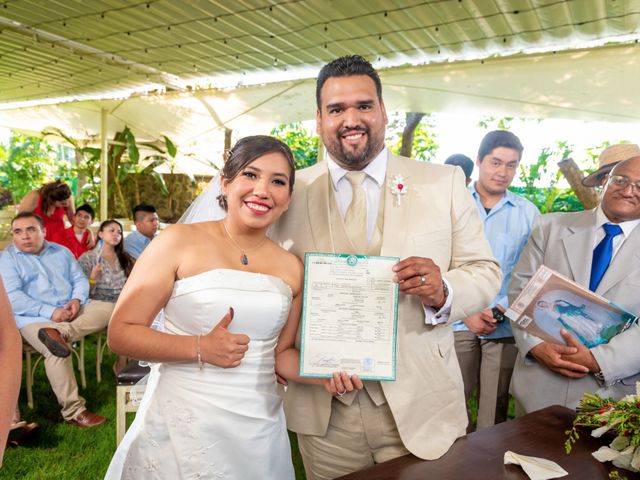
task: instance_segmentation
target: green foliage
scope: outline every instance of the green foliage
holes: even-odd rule
[[[318,159],[318,136],[312,136],[299,122],[288,124],[282,124],[272,129],[270,135],[279,139],[288,145],[292,151],[296,169],[301,169],[317,163]]]
[[[169,156],[173,158],[176,157],[177,153],[177,148],[175,145],[167,136],[164,135],[162,136],[165,142],[166,149]]]
[[[159,166],[168,163],[171,169],[175,168],[175,162],[174,158],[177,154],[177,146],[166,136],[162,136],[162,146],[158,146],[156,142],[138,142],[130,128],[126,125],[123,130],[116,133],[113,140],[108,148],[107,157],[109,172],[109,214],[113,216],[127,216],[134,204],[140,203],[140,198],[137,175],[149,175],[153,177],[163,195],[169,196],[173,193],[167,186],[162,175],[153,170]],[[78,141],[67,135],[59,129],[50,127],[42,131],[44,136],[56,136],[62,138],[75,149],[77,164],[75,171],[78,177],[83,179],[78,188],[76,204],[87,203],[93,205],[99,212],[100,206],[101,160],[102,149],[87,146],[85,142]],[[140,159],[140,146],[158,152]],[[124,185],[129,183],[133,184],[133,199],[124,194]],[[114,202],[117,196],[118,202]]]
[[[127,125],[123,130],[115,134],[114,140],[107,152],[110,182],[109,194],[112,199],[118,198],[119,205],[114,200],[109,209],[112,214],[118,216],[128,216],[134,205],[141,203],[141,199],[138,180],[139,176],[152,176],[161,192],[167,198],[173,193],[167,186],[162,175],[154,170],[161,165],[168,164],[171,170],[176,167],[174,158],[177,153],[177,149],[173,142],[166,136],[162,136],[166,150],[155,142],[137,142],[133,133]],[[139,147],[150,149],[156,152],[141,159]],[[124,194],[124,185],[129,183],[133,184],[133,197]]]
[[[0,151],[0,185],[10,191],[14,201],[18,201],[31,191],[38,188],[47,182],[57,179],[61,179],[68,182],[75,177],[75,170],[69,161],[57,156],[54,148],[41,139],[12,131],[10,136],[8,149],[4,148]]]
[[[11,192],[7,189],[3,187],[0,187],[0,208],[13,204],[13,197]]]
[[[536,205],[542,214],[559,211],[579,211],[584,209],[572,190],[558,187],[558,183],[563,175],[558,168],[557,163],[567,158],[571,155],[573,147],[565,141],[557,141],[554,148],[545,147],[541,151],[536,162],[529,165],[520,164],[519,179],[524,187],[513,187],[509,189],[526,198]],[[540,182],[543,186],[537,186]],[[552,163],[553,159],[557,160]]]
[[[80,150],[83,160],[77,167],[78,176],[84,178],[86,181],[77,187],[76,205],[80,205],[87,203],[93,206],[99,211],[100,205],[100,188],[101,178],[100,165],[101,161],[100,157],[101,153],[101,149],[90,147],[86,147]]]
[[[633,143],[629,140],[611,141],[607,140],[596,146],[592,147],[586,149],[587,158],[586,162],[582,162],[581,169],[585,171],[587,175],[598,169],[598,162],[597,160],[601,152],[606,148],[614,144],[618,144]]]
[[[487,116],[478,121],[478,127],[482,128],[486,130],[510,130],[514,117],[501,117]]]
[[[437,137],[433,129],[434,128],[433,119],[430,114],[425,114],[415,129],[411,157],[417,160],[430,162],[435,159],[438,148]],[[390,121],[387,127],[387,133],[385,143],[394,154],[399,154],[402,146],[402,136],[405,125],[405,114],[393,113],[390,117]]]
[[[540,188],[536,187],[526,192],[524,187],[513,186],[508,189],[517,194],[526,198],[536,205],[542,213],[559,212],[572,212],[585,210],[576,196],[572,189],[568,188]]]

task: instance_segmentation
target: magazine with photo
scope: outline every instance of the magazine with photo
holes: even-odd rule
[[[565,344],[559,332],[564,328],[589,348],[609,342],[611,338],[633,325],[637,320],[636,316],[612,303],[603,297],[581,286],[564,276],[543,265],[537,271],[507,311],[506,315],[516,327],[549,342]]]

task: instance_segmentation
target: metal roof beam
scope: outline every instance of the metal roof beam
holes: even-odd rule
[[[73,51],[92,55],[112,65],[118,66],[127,67],[141,74],[154,75],[168,88],[185,91],[184,82],[177,76],[142,63],[132,61],[121,56],[98,49],[77,41],[71,40],[63,36],[51,33],[2,16],[0,16],[0,27],[6,27],[15,32],[20,33],[33,38],[35,42],[40,42],[44,41],[55,45],[65,47]]]

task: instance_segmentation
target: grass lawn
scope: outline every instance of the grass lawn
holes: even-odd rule
[[[95,334],[86,338],[85,353],[85,361],[87,373],[87,388],[79,392],[86,399],[89,410],[105,416],[109,419],[105,424],[89,429],[83,429],[64,423],[56,400],[45,376],[44,367],[41,362],[36,372],[33,391],[35,404],[33,410],[29,409],[26,402],[26,391],[23,384],[20,396],[20,409],[24,420],[37,422],[40,428],[29,442],[23,446],[6,450],[3,466],[0,470],[0,479],[51,480],[84,480],[103,479],[106,470],[116,447],[115,440],[115,426],[116,408],[115,391],[116,385],[111,366],[115,360],[115,354],[106,353],[102,368],[102,382],[97,384],[95,374]],[[296,436],[291,436],[296,476],[298,480],[305,479],[302,463],[297,448]],[[129,420],[133,420],[133,414],[129,414]]]

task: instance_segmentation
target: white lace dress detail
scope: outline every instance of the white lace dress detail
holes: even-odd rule
[[[230,332],[247,334],[250,338],[249,348],[239,367],[226,369],[208,365],[201,371],[195,361],[154,364],[145,393],[135,420],[113,457],[106,479],[268,479],[279,480],[294,479],[294,474],[281,399],[278,392],[274,368],[274,354],[278,336],[286,321],[291,304],[291,290],[281,279],[272,276],[233,270],[217,269],[177,281],[171,297],[164,310],[164,330],[177,336],[207,334],[233,306],[234,318],[229,327]]]

